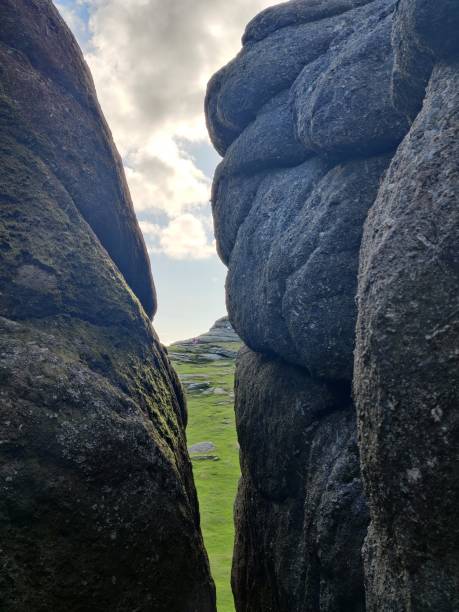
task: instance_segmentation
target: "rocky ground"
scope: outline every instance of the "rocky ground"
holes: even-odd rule
[[[234,381],[235,357],[242,343],[227,320],[224,316],[208,332],[196,338],[178,342],[169,347],[169,353],[187,395],[189,418],[187,431],[188,447],[193,465],[194,476],[198,492],[203,532],[217,589],[218,607],[219,612],[234,612],[234,605],[230,585],[231,564],[234,536],[232,512],[240,471],[234,413]]]

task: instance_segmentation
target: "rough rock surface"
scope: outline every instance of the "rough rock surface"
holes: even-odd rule
[[[306,148],[319,153],[326,152],[335,157],[353,158],[358,155],[374,155],[392,150],[401,140],[407,129],[406,119],[394,110],[389,93],[393,59],[391,47],[391,34],[393,15],[393,2],[374,2],[356,13],[354,22],[334,40],[328,51],[314,62],[305,67],[295,82],[292,92],[294,98],[293,109],[297,136]]]
[[[394,23],[392,41],[395,52],[395,62],[393,74],[393,96],[396,107],[413,119],[420,110],[433,65],[436,60],[445,60],[459,52],[459,38],[457,34],[459,27],[459,4],[454,0],[441,0],[434,2],[427,0],[400,0],[397,9],[397,17]]]
[[[214,590],[200,532],[198,507],[185,440],[186,410],[179,383],[147,317],[154,311],[153,287],[143,243],[130,202],[119,160],[98,106],[91,79],[72,36],[49,0],[4,1],[0,9],[0,429],[0,609],[13,612],[80,610],[211,612],[215,610]]]
[[[390,159],[384,156],[365,160],[358,160],[328,168],[327,162],[314,158],[295,168],[271,173],[261,183],[249,214],[240,228],[230,261],[227,283],[227,304],[234,325],[251,349],[278,354],[289,362],[304,366],[314,375],[335,379],[350,379],[352,375],[354,332],[356,317],[355,296],[357,285],[358,257],[364,221],[376,195],[380,178]]]
[[[444,1],[434,4],[421,1],[401,1],[395,29],[397,40],[417,41],[420,51],[409,45],[397,47],[397,66],[421,63],[426,50],[430,48],[434,66],[420,112],[395,156],[367,222],[361,256],[359,287],[359,321],[357,329],[356,369],[354,385],[358,411],[363,473],[371,512],[372,524],[365,550],[368,610],[376,612],[415,610],[451,612],[459,608],[459,529],[457,518],[459,499],[459,423],[457,410],[459,403],[459,209],[459,56],[448,52],[457,47],[458,4]],[[412,85],[410,73],[403,73],[407,83],[396,81],[406,93]],[[397,98],[403,105],[406,98]]]
[[[238,612],[362,612],[365,608],[364,575],[361,551],[369,520],[361,485],[354,409],[350,395],[355,334],[358,263],[364,223],[395,148],[409,128],[405,114],[392,106],[391,89],[392,67],[391,30],[395,3],[391,0],[368,2],[288,2],[263,12],[248,25],[241,53],[210,81],[206,101],[209,133],[218,151],[226,154],[215,175],[212,202],[218,250],[229,269],[226,288],[229,317],[237,333],[252,351],[241,355],[236,375],[236,410],[242,474],[235,510],[236,539],[233,569],[233,589]]]
[[[233,569],[233,589],[238,610],[254,612],[320,610],[364,611],[363,573],[360,552],[367,529],[368,518],[360,478],[354,414],[346,387],[313,380],[305,375],[303,369],[245,350],[238,357],[236,392],[238,436],[240,441],[242,477],[235,508],[237,531]]]
[[[313,376],[351,379],[356,314],[355,297],[360,240],[366,213],[374,201],[381,177],[390,161],[390,154],[408,129],[408,121],[391,104],[392,53],[390,43],[394,1],[377,0],[311,22],[306,20],[307,8],[294,24],[282,25],[288,4],[269,9],[270,21],[279,14],[279,26],[266,36],[247,42],[238,56],[210,81],[206,103],[209,128],[217,148],[229,129],[234,134],[215,177],[212,201],[218,249],[229,267],[227,307],[237,334],[254,350],[273,353],[308,369]],[[264,24],[265,12],[259,18]],[[306,317],[298,315],[306,309]]]
[[[338,464],[360,490],[357,460],[347,443],[355,438],[353,409],[347,389],[353,378],[357,292],[359,312],[354,390],[359,410],[359,437],[363,469],[372,522],[364,547],[367,609],[376,612],[458,609],[459,543],[454,511],[458,504],[457,408],[459,391],[458,334],[458,246],[459,4],[453,0],[375,0],[371,2],[293,0],[265,10],[248,25],[240,54],[210,80],[206,101],[207,122],[214,145],[225,156],[215,175],[212,202],[218,249],[228,267],[227,302],[229,315],[237,333],[254,353],[243,353],[238,366],[236,407],[243,473],[236,508],[236,543],[232,582],[238,611],[270,610],[347,612],[364,608],[363,599],[350,594],[363,593],[359,548],[368,518],[360,491],[358,505],[340,504],[344,484],[340,474],[327,480]],[[329,495],[340,509],[327,524]],[[339,537],[346,529],[350,539]],[[346,591],[351,601],[340,599]]]
[[[24,133],[30,134],[40,151],[40,158],[68,193],[80,213],[90,226],[121,272],[129,285],[142,303],[147,314],[152,317],[156,309],[156,300],[148,257],[141,233],[138,227],[119,155],[114,146],[111,134],[99,107],[91,76],[76,42],[68,31],[57,13],[46,0],[2,0],[1,8],[0,73],[2,106],[8,100],[13,104],[16,121],[22,123]]]

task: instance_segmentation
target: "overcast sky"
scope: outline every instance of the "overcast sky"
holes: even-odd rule
[[[216,256],[209,201],[211,178],[218,159],[208,141],[203,113],[203,103],[206,84],[212,74],[233,57],[240,47],[240,39],[246,24],[258,11],[276,2],[262,0],[55,0],[56,5],[78,39],[92,72],[101,104],[122,157],[135,208],[149,249],[159,301],[155,327],[164,343],[205,332],[214,320],[224,314],[224,279],[227,271]]]

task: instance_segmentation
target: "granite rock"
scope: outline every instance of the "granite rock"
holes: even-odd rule
[[[347,385],[331,385],[308,378],[302,369],[253,353],[246,348],[238,357],[236,392],[236,415],[241,454],[242,475],[235,508],[236,537],[232,579],[237,610],[247,612],[314,612],[318,610],[342,610],[348,612],[364,611],[363,569],[360,551],[367,529],[368,515],[360,481],[354,413]]]
[[[0,9],[0,532],[0,609],[13,612],[125,610],[183,612],[215,612],[215,594],[200,530],[199,511],[186,444],[186,408],[181,386],[149,321],[155,305],[147,256],[132,208],[118,156],[98,106],[92,82],[74,38],[49,0],[4,1]]]
[[[459,498],[459,458],[457,440],[458,433],[459,371],[458,365],[459,213],[457,205],[459,194],[459,62],[436,63],[422,110],[395,156],[367,221],[361,256],[359,287],[359,315],[354,386],[358,410],[363,471],[372,517],[372,527],[366,548],[368,610],[377,612],[408,609],[453,611],[459,607],[459,531],[456,517]]]
[[[330,168],[327,162],[314,158],[295,168],[272,173],[261,182],[251,210],[239,230],[236,243],[231,255],[227,285],[227,307],[236,331],[253,350],[277,354],[287,361],[306,367],[313,376],[350,380],[352,374],[355,320],[357,315],[355,300],[360,242],[366,215],[376,196],[379,180],[389,161],[387,156],[350,162]]]
[[[242,352],[236,375],[236,405],[242,477],[235,509],[236,541],[233,568],[233,588],[238,612],[347,612],[353,609],[371,612],[452,612],[459,607],[458,468],[458,301],[459,267],[458,169],[459,83],[458,3],[451,0],[375,0],[371,2],[293,0],[265,10],[248,25],[240,54],[209,83],[206,105],[210,137],[224,158],[215,175],[212,202],[218,250],[229,269],[226,288],[229,317],[237,333],[253,352]],[[361,491],[354,408],[348,391],[352,379],[357,410],[358,438],[368,511]],[[366,535],[364,550],[364,578],[359,550]]]
[[[393,150],[400,142],[408,129],[408,121],[393,107],[390,94],[393,60],[391,41],[393,3],[375,2],[366,7],[358,23],[354,24],[350,33],[341,34],[341,39],[333,43],[327,53],[305,68],[297,79],[292,89],[294,118],[298,138],[307,149],[332,156],[347,159],[359,156],[373,156]]]
[[[221,154],[225,153],[227,147],[256,117],[262,107],[278,94],[290,88],[304,67],[326,54],[332,43],[351,33],[357,23],[362,21],[367,13],[372,14],[379,9],[383,10],[394,4],[394,0],[375,0],[367,6],[358,6],[366,3],[356,1],[347,3],[349,10],[334,13],[326,10],[322,11],[323,18],[315,20],[312,14],[308,17],[308,10],[286,26],[282,16],[285,11],[285,4],[274,7],[269,14],[271,24],[267,30],[270,35],[253,37],[249,34],[239,55],[213,77],[209,83],[205,105],[210,137],[216,148]],[[251,29],[256,30],[255,20]],[[296,4],[306,5],[310,3],[303,2]],[[322,6],[329,4],[322,1]],[[275,20],[278,15],[280,21]]]
[[[141,302],[147,314],[152,318],[156,309],[156,298],[147,251],[135,216],[120,157],[98,103],[91,75],[75,40],[51,2],[44,0],[3,0],[1,8],[0,47],[0,96],[14,106],[14,114],[17,122],[21,122],[23,131],[39,150],[39,157],[66,190],[80,213],[90,226]]]

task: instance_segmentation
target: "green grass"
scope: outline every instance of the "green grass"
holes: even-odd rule
[[[219,456],[219,461],[193,461],[193,470],[199,499],[203,534],[210,561],[212,574],[216,584],[218,612],[234,612],[234,606],[230,583],[231,564],[234,537],[233,516],[233,506],[240,472],[233,402],[229,395],[213,395],[205,396],[189,393],[188,400],[189,422],[187,432],[188,446],[199,442],[211,441],[217,448],[208,454]],[[234,362],[229,360],[203,364],[174,363],[179,374],[206,374],[213,387],[221,387],[229,392],[233,391],[234,375]]]

